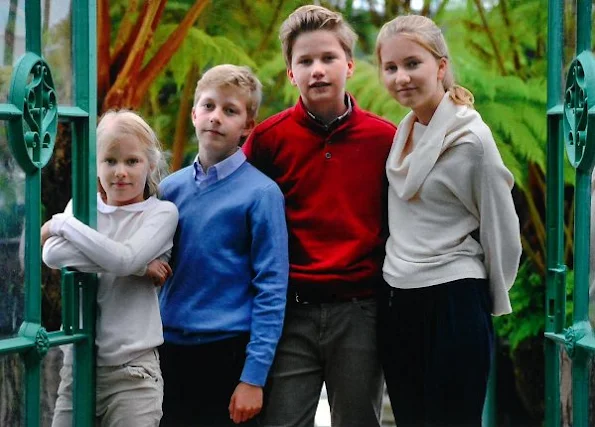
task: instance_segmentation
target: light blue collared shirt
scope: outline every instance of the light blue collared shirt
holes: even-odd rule
[[[243,151],[239,147],[236,152],[227,158],[207,169],[206,174],[204,171],[202,166],[199,161],[199,155],[196,156],[194,163],[194,177],[197,185],[201,190],[225,178],[230,175],[235,171],[246,161],[246,157]]]

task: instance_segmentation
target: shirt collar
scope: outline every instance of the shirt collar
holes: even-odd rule
[[[215,174],[217,181],[221,180],[232,174],[236,170],[246,161],[246,157],[242,150],[238,148],[236,152],[220,162],[212,166],[205,172],[199,161],[199,155],[196,156],[194,162],[194,176],[195,180],[200,176],[204,176],[208,174]]]
[[[351,98],[346,92],[345,95],[345,105],[347,106],[347,110],[345,112],[328,123],[325,123],[315,115],[304,107],[307,114],[315,123],[323,128],[327,131],[331,130],[335,128],[345,120],[351,113],[353,109],[352,105]]]

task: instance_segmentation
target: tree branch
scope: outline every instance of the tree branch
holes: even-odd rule
[[[210,2],[210,0],[197,0],[173,33],[168,38],[145,67],[141,70],[131,101],[131,105],[134,106],[140,105],[144,96],[150,85],[161,72],[181,45],[189,31],[205,8]]]
[[[261,52],[265,50],[269,43],[273,35],[276,34],[276,29],[278,26],[278,22],[285,0],[278,0],[273,16],[268,26],[265,31],[264,36],[258,46],[253,53],[253,57],[258,57]]]
[[[182,166],[185,148],[188,138],[189,119],[193,105],[193,93],[197,81],[200,76],[200,71],[198,65],[193,64],[187,73],[181,98],[177,116],[175,132],[172,150],[172,155],[171,166],[172,172],[179,170]]]
[[[521,63],[519,54],[518,50],[518,42],[514,34],[509,15],[508,11],[507,0],[500,0],[499,3],[500,7],[500,11],[508,33],[508,38],[511,46],[513,57],[513,62],[516,73],[520,75],[521,69]]]
[[[494,36],[488,24],[484,9],[481,0],[473,0],[476,6],[480,16],[483,26],[483,28],[486,33],[488,37],[494,53],[498,67],[500,71],[501,75],[506,75],[506,72],[503,59],[498,47]]]
[[[111,24],[109,14],[109,0],[98,0],[97,5],[97,59],[98,69],[97,94],[98,100],[104,99],[110,85],[110,38]]]
[[[132,16],[136,14],[138,7],[138,0],[129,0],[128,6],[121,21],[111,54],[113,58],[119,57],[122,53],[123,50],[126,45],[131,44],[131,35],[135,27],[135,23],[141,22],[141,20],[133,21]],[[106,3],[110,0],[100,0]],[[144,9],[146,9],[146,3]],[[138,28],[136,28],[136,29],[138,33]]]
[[[130,53],[127,58],[114,83],[107,94],[104,101],[104,109],[114,106],[120,107],[124,105],[133,108],[139,106],[130,103],[134,89],[131,82],[136,81],[140,70],[145,53],[152,38],[155,19],[158,15],[159,10],[164,6],[167,0],[163,0],[155,1],[151,0],[146,3],[146,14],[142,16],[142,23],[140,31],[133,43]]]

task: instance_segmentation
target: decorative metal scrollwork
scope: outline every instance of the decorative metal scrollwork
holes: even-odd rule
[[[35,348],[37,353],[40,358],[43,358],[47,353],[50,347],[50,343],[48,335],[44,327],[40,327],[36,334],[35,341]]]
[[[583,51],[572,63],[568,72],[564,102],[564,112],[563,127],[566,150],[570,162],[576,169],[589,170],[593,165],[595,150],[595,141],[593,141],[595,132],[595,110],[591,111],[595,106],[595,60],[591,51]]]
[[[56,93],[49,66],[41,57],[28,51],[19,60],[15,66],[12,76],[9,101],[22,111],[20,118],[10,121],[8,127],[9,144],[14,157],[25,172],[32,173],[46,165],[51,157],[54,145],[58,121]]]

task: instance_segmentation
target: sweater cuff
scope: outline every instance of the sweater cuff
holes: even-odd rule
[[[241,382],[244,382],[255,386],[264,387],[270,366],[271,365],[261,363],[247,356],[244,366],[240,379]]]

